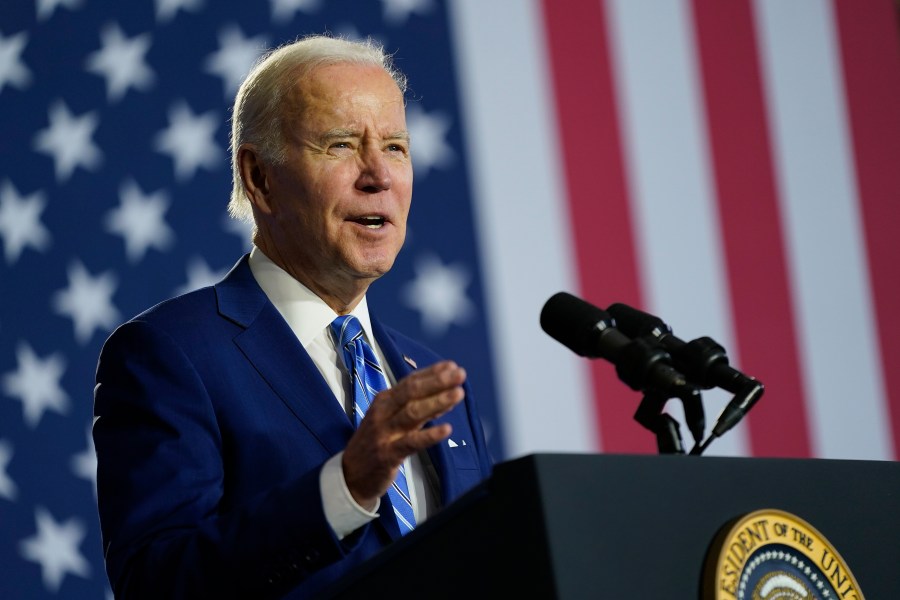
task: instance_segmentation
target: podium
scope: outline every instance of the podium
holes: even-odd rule
[[[330,599],[381,598],[397,594],[396,582],[412,593],[406,597],[437,599],[492,598],[688,600],[714,597],[713,592],[724,585],[713,570],[703,571],[728,525],[749,512],[774,508],[797,516],[818,530],[840,555],[863,593],[845,589],[845,598],[900,599],[900,463],[871,461],[728,458],[721,457],[536,454],[497,465],[491,477],[363,565],[322,596]],[[834,586],[847,574],[834,566]]]

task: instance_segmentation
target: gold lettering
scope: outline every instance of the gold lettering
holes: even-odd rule
[[[822,558],[820,564],[823,570],[836,585],[836,590],[840,593],[842,598],[847,598],[847,594],[853,593],[852,599],[858,599],[857,593],[850,579],[848,574],[843,573],[840,565],[834,556],[830,554],[827,549],[823,549]],[[846,585],[846,589],[842,590]]]
[[[758,542],[761,542],[768,539],[767,535],[764,535],[765,531],[760,532],[760,524],[765,522],[763,521],[758,521],[752,525],[752,529],[749,525],[746,529],[746,531],[749,535],[752,542],[752,547],[756,546]]]
[[[842,573],[840,566],[835,562],[834,566],[830,574],[830,579],[836,583],[838,589],[842,588],[847,582],[847,576]]]
[[[729,550],[729,558],[733,557],[734,559],[733,563],[738,569],[742,566],[747,555],[747,552],[741,544],[735,542],[730,545]]]
[[[728,594],[732,597],[736,597],[737,579],[726,580],[724,578],[721,582],[720,589],[724,592]]]
[[[746,530],[740,532],[737,537],[745,551],[749,552],[754,546],[749,542]]]
[[[835,560],[833,556],[831,556],[826,547],[823,550],[823,555],[820,563],[824,572],[828,572]]]
[[[757,521],[754,525],[757,530],[761,532],[762,538],[767,541],[769,540],[768,525],[768,520],[764,519]]]
[[[811,537],[796,528],[791,528],[793,534],[793,538],[795,542],[806,547],[807,549],[811,549],[813,541]]]
[[[739,574],[739,567],[735,564],[734,560],[729,554],[724,557],[725,561],[720,572],[720,589],[728,594],[732,597],[736,598],[736,593]]]
[[[858,596],[856,595],[856,591],[853,587],[852,584],[847,584],[849,585],[848,589],[840,593],[842,598],[847,598],[847,594],[851,593],[852,591],[853,595],[851,598],[855,598],[858,600]]]

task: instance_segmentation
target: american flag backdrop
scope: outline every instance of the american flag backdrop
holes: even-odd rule
[[[226,148],[230,104],[238,84],[262,49],[317,31],[379,39],[412,81],[408,113],[416,180],[409,238],[392,272],[371,289],[370,304],[381,318],[465,365],[477,395],[491,447],[499,460],[539,451],[654,452],[655,439],[631,419],[640,397],[617,381],[610,365],[578,358],[539,330],[538,316],[545,299],[564,289],[602,306],[623,301],[663,317],[683,340],[710,335],[726,347],[733,365],[765,382],[767,394],[740,426],[712,444],[707,454],[896,460],[900,454],[900,44],[896,4],[888,0],[151,0],[4,0],[0,6],[0,563],[0,598],[108,598],[94,497],[95,461],[90,435],[93,376],[101,344],[116,325],[164,298],[217,281],[248,247],[249,230],[225,216],[230,180]],[[729,398],[721,393],[705,392],[706,415],[712,421]]]

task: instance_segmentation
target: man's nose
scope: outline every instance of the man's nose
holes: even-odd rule
[[[387,160],[379,148],[367,148],[363,150],[361,157],[361,170],[356,185],[357,189],[373,193],[390,189],[392,184],[391,175]]]

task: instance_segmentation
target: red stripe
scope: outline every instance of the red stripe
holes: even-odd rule
[[[749,440],[752,454],[759,456],[807,457],[811,453],[804,399],[806,395],[800,376],[798,345],[792,313],[785,253],[763,94],[752,10],[748,0],[694,0],[693,5],[712,156],[736,338],[741,370],[756,377],[766,385],[766,393],[749,417]]]
[[[543,0],[542,4],[554,91],[571,222],[577,256],[581,297],[601,307],[618,301],[642,306],[637,276],[637,265],[617,112],[613,91],[605,16],[600,0]],[[591,369],[598,429],[604,452],[655,452],[655,438],[632,420],[641,396],[619,382],[610,365],[595,360]]]
[[[890,0],[835,0],[834,4],[841,54],[863,225],[866,239],[870,279],[890,418],[893,434],[895,458],[900,458],[900,328],[900,281],[897,262],[900,257],[900,39],[896,9]]]

